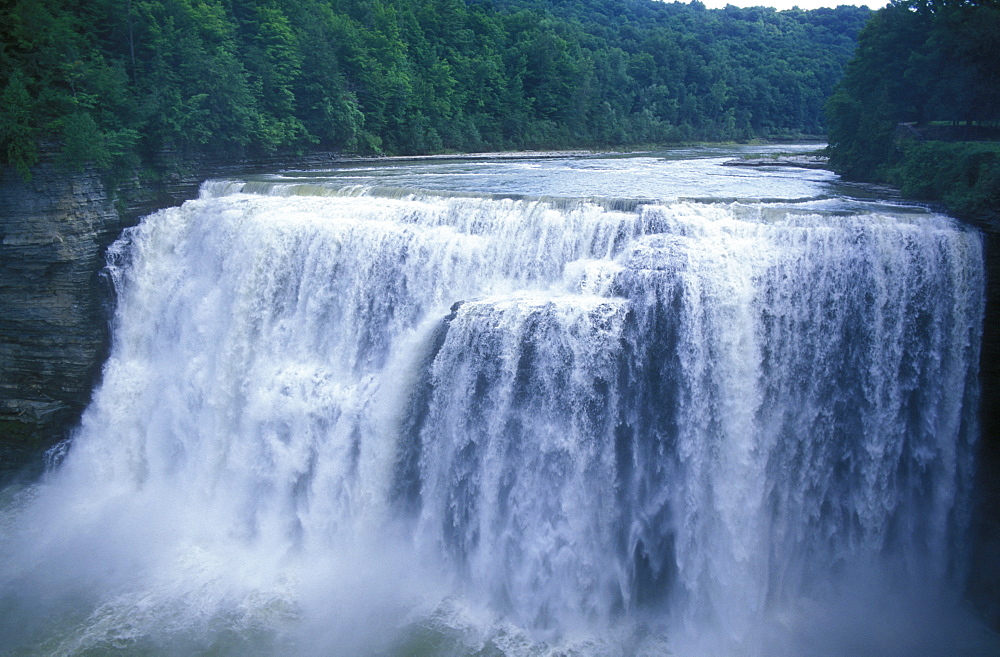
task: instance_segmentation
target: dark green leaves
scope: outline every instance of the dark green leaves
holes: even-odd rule
[[[839,76],[867,10],[849,7],[811,12],[778,12],[768,9],[710,11],[698,6],[637,0],[580,0],[576,2],[441,0],[18,0],[1,9],[0,146],[6,161],[25,171],[35,161],[38,138],[58,141],[67,163],[107,168],[136,157],[206,152],[238,155],[319,148],[356,152],[389,153],[634,145],[686,140],[736,139],[823,130],[820,106]]]
[[[857,52],[827,108],[831,165],[848,178],[889,182],[898,185],[906,196],[943,201],[954,211],[963,214],[981,213],[1000,204],[1000,165],[997,142],[971,140],[997,136],[1000,125],[1000,6],[995,2],[970,2],[955,0],[912,0],[896,2],[876,13],[860,35]]]

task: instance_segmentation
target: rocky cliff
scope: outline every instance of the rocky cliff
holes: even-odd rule
[[[974,221],[984,232],[987,276],[987,289],[980,373],[981,387],[981,425],[982,433],[976,483],[976,508],[974,512],[972,565],[967,592],[971,600],[996,630],[1000,631],[1000,509],[1000,208],[997,213]]]
[[[31,455],[59,440],[87,402],[100,367],[107,339],[107,323],[103,306],[106,296],[100,276],[105,248],[123,228],[122,214],[115,206],[101,178],[93,173],[69,174],[52,162],[37,166],[29,183],[10,170],[0,178],[0,327],[0,478],[32,459]]]

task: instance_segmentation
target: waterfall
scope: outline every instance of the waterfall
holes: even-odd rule
[[[981,237],[946,217],[883,204],[844,210],[829,202],[629,202],[436,194],[356,188],[320,193],[302,186],[207,182],[199,199],[148,216],[111,248],[108,269],[118,293],[112,349],[102,379],[62,465],[9,505],[3,520],[13,533],[0,555],[0,610],[7,609],[10,646],[42,645],[46,655],[127,650],[225,654],[415,654],[446,639],[474,654],[544,654],[543,646],[571,645],[580,654],[654,654],[654,638],[673,650],[711,630],[733,654],[758,654],[768,642],[760,630],[786,610],[844,594],[842,582],[871,578],[941,594],[955,591],[964,570],[978,398],[977,371],[984,287]],[[624,627],[631,633],[613,649],[593,647]],[[27,590],[51,591],[41,602]]]

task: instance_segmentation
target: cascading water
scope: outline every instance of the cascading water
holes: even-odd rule
[[[922,654],[900,635],[858,637],[857,614],[884,614],[890,605],[927,609],[926,600],[954,601],[963,566],[974,453],[983,278],[980,235],[941,216],[898,207],[817,199],[782,202],[606,201],[378,191],[373,188],[207,182],[200,199],[149,216],[111,248],[108,265],[119,295],[111,357],[65,461],[37,486],[7,493],[0,574],[0,649],[21,654],[628,655]],[[923,616],[905,609],[889,615],[901,633],[921,625]],[[943,633],[953,654],[977,654],[983,637],[965,646]],[[847,630],[816,621],[840,613]]]

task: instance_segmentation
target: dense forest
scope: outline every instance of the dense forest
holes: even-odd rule
[[[688,4],[635,0],[151,0],[7,0],[0,7],[0,142],[4,160],[25,174],[42,149],[59,150],[67,163],[130,168],[157,154],[210,152],[236,155],[323,150],[378,154],[647,144],[825,133],[822,109],[854,49],[856,36],[871,12],[859,7],[778,12],[768,8],[709,10],[696,0]]]
[[[857,51],[829,104],[828,115],[831,163],[840,174],[852,179],[893,183],[908,197],[941,201],[959,215],[996,214],[1000,209],[1000,4],[996,0],[897,0],[874,14],[859,36]]]

